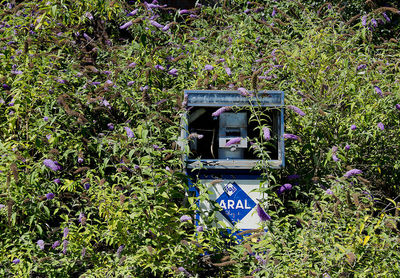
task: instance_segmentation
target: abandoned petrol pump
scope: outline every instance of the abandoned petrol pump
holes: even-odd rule
[[[184,158],[186,165],[186,173],[189,178],[189,193],[198,195],[202,193],[194,184],[198,182],[206,188],[211,202],[199,202],[196,220],[197,225],[202,222],[202,218],[214,209],[213,203],[217,202],[221,209],[216,214],[216,221],[213,225],[230,229],[234,227],[241,230],[254,229],[259,227],[260,219],[256,211],[257,204],[264,197],[259,191],[261,178],[260,172],[252,170],[259,160],[251,147],[252,141],[260,136],[259,122],[251,120],[251,107],[263,110],[263,117],[261,121],[270,128],[271,136],[267,150],[270,156],[269,167],[278,168],[284,167],[284,142],[283,138],[284,126],[284,93],[280,91],[260,91],[254,96],[242,96],[239,91],[195,90],[185,90],[185,95],[188,109],[182,120],[181,142],[190,150]],[[221,108],[223,113],[214,112]]]

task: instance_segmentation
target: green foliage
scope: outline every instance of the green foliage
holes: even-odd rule
[[[0,151],[0,277],[157,277],[195,275],[202,277],[282,276],[343,275],[347,277],[394,276],[399,272],[398,209],[400,154],[398,143],[400,128],[399,93],[398,10],[369,7],[357,0],[344,11],[335,3],[321,7],[318,1],[306,5],[292,1],[225,1],[220,5],[199,7],[192,11],[192,15],[165,8],[148,8],[139,1],[52,1],[25,1],[13,7],[4,1],[0,1]],[[182,95],[184,89],[236,89],[241,87],[251,90],[284,90],[286,104],[298,107],[306,114],[301,117],[292,106],[285,110],[286,133],[298,135],[300,140],[286,139],[286,168],[282,171],[269,170],[267,163],[266,142],[257,142],[260,165],[267,180],[261,191],[269,193],[265,205],[273,220],[260,232],[235,245],[215,228],[207,227],[204,232],[197,232],[194,220],[180,221],[182,215],[194,215],[198,198],[187,196],[187,179],[183,174],[182,151],[176,143],[180,134],[180,119],[186,108]],[[261,110],[251,106],[253,117],[262,133]],[[292,190],[279,195],[276,190],[288,181],[294,185]],[[345,179],[344,174],[351,169],[361,169],[364,174]],[[165,31],[154,25],[153,19],[170,29]],[[293,173],[301,176],[296,180],[288,180]],[[53,166],[46,166],[46,160],[57,161]],[[44,240],[44,250],[39,247],[38,240]],[[320,188],[331,188],[332,196]],[[211,71],[204,70],[206,64],[214,67]],[[132,26],[119,28],[131,20]],[[362,16],[366,16],[367,24],[363,25]]]
[[[331,186],[328,191],[318,190],[313,193],[307,194],[311,201],[309,206],[305,207],[298,201],[290,201],[290,205],[296,209],[296,213],[292,213],[286,208],[281,207],[277,211],[278,215],[272,214],[274,221],[267,223],[266,228],[267,232],[263,232],[254,234],[235,247],[231,252],[231,259],[235,261],[242,261],[238,268],[252,273],[257,277],[309,277],[313,276],[322,277],[338,276],[349,277],[394,277],[399,270],[399,241],[397,235],[398,212],[393,216],[394,205],[389,209],[389,204],[386,210],[376,209],[376,202],[382,201],[373,196],[367,191],[344,180],[338,181],[323,181]]]

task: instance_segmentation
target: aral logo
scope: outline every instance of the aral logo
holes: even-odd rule
[[[234,194],[236,192],[236,188],[235,187],[232,183],[228,183],[224,188],[225,193],[226,193],[230,196]]]
[[[224,193],[216,200],[222,209],[221,214],[228,220],[233,224],[238,222],[244,218],[256,205],[254,201],[240,188],[236,182],[228,183],[224,188]]]

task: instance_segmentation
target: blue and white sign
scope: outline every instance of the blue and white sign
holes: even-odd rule
[[[236,182],[226,184],[224,187],[224,193],[220,196],[216,200],[222,209],[221,214],[229,221],[233,224],[237,223],[245,217],[256,205],[256,204],[237,184]]]
[[[260,180],[252,179],[254,180],[245,180],[239,179],[237,180],[224,180],[218,183],[214,183],[213,180],[201,180],[200,182],[207,185],[210,199],[218,204],[221,209],[216,215],[217,221],[219,222],[223,222],[227,228],[231,228],[235,227],[239,229],[252,229],[259,228],[260,219],[256,211],[256,207],[258,203],[262,198],[262,194],[256,190],[260,188]],[[201,211],[200,216],[201,221],[201,213],[206,214],[214,209],[214,206],[208,202],[202,202],[199,206]],[[221,224],[216,223],[217,226],[221,226]]]

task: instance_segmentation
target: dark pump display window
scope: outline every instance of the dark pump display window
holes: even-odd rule
[[[192,136],[189,140],[190,153],[188,159],[195,159],[207,160],[220,159],[228,158],[220,153],[222,148],[225,152],[225,141],[220,140],[221,131],[227,139],[231,138],[240,137],[244,139],[240,145],[245,147],[241,150],[240,159],[254,160],[259,159],[251,146],[251,142],[257,137],[259,141],[266,141],[261,137],[263,133],[258,127],[260,123],[253,118],[248,108],[244,108],[236,109],[222,113],[221,115],[225,114],[225,118],[222,122],[230,122],[224,127],[220,127],[221,116],[215,117],[211,114],[216,111],[216,107],[192,107],[188,112],[188,130],[189,134],[196,134],[201,136]],[[264,125],[269,127],[271,132],[271,138],[265,146],[272,160],[278,160],[278,128],[277,123],[280,116],[280,110],[272,108],[262,108],[264,111],[261,121]],[[244,119],[246,127],[240,127],[239,121]],[[232,116],[232,122],[228,119],[233,114],[240,114]],[[235,153],[238,150],[233,149]]]

